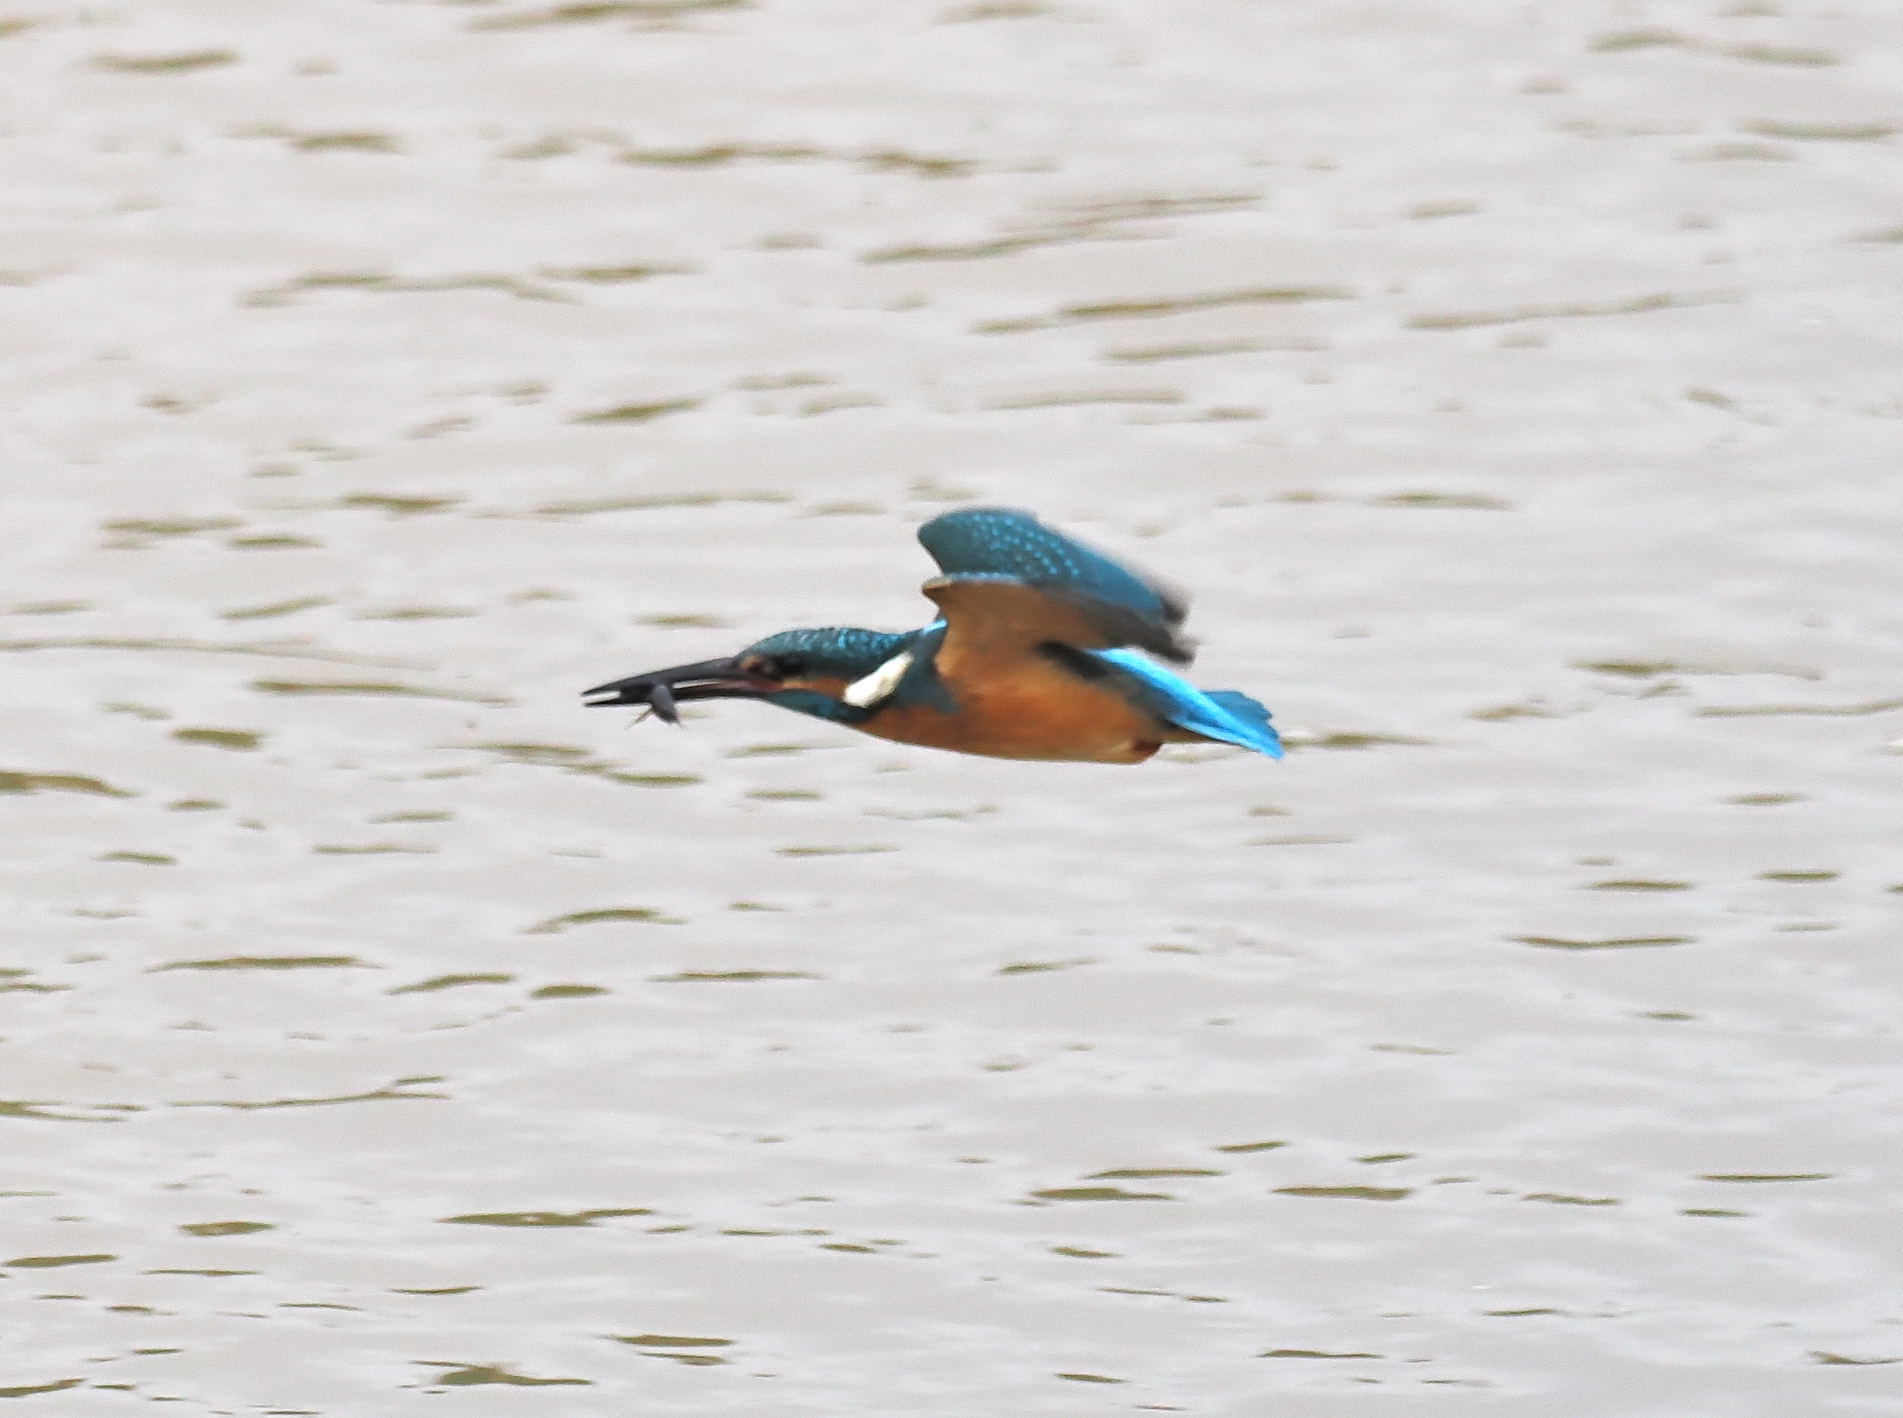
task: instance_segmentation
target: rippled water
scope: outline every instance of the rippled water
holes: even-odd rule
[[[0,266],[10,544],[0,623],[10,943],[0,961],[0,1209],[8,1344],[0,1391],[27,1412],[272,1414],[1106,1415],[1811,1418],[1903,1412],[1903,1297],[1898,1290],[1900,757],[1898,16],[1888,4],[1037,3],[121,3],[0,16],[6,82]],[[996,763],[895,747],[755,705],[710,706],[679,731],[578,708],[580,687],[806,623],[918,624],[916,522],[967,499],[1025,504],[1196,589],[1201,683],[1261,694],[1295,748],[1282,766],[1225,750],[1174,750],[1142,769]]]

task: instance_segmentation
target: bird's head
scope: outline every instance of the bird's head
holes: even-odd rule
[[[847,628],[784,630],[752,644],[735,658],[743,672],[772,680],[782,688],[814,690],[837,697],[848,685],[874,669],[890,655],[893,643],[907,637]]]
[[[643,705],[664,721],[678,722],[677,702],[719,698],[767,699],[804,712],[825,712],[825,703],[840,704],[848,687],[876,669],[912,636],[833,627],[782,631],[751,644],[733,656],[654,671],[604,684],[584,692],[589,706]]]

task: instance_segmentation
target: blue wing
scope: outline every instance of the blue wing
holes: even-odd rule
[[[1111,649],[1085,652],[1095,659],[1109,664],[1129,677],[1123,681],[1137,702],[1164,721],[1211,739],[1256,751],[1274,758],[1282,758],[1284,751],[1268,710],[1257,701],[1237,691],[1203,691],[1131,650]]]
[[[1134,644],[1184,664],[1191,658],[1190,644],[1178,631],[1187,613],[1187,600],[1178,592],[1050,528],[1027,512],[1002,508],[971,508],[941,515],[919,528],[918,539],[950,579],[1017,581],[1062,600],[1072,610],[1085,616],[1099,635],[1097,644]]]

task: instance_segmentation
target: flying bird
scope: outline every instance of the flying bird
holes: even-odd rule
[[[758,699],[896,742],[1000,758],[1133,764],[1146,761],[1165,743],[1223,742],[1280,759],[1283,748],[1264,705],[1238,691],[1203,691],[1141,652],[1186,665],[1194,652],[1181,630],[1188,604],[1181,594],[1013,508],[970,508],[943,514],[920,527],[918,538],[943,573],[921,587],[941,613],[928,626],[904,633],[836,627],[782,630],[730,656],[626,677],[586,690],[588,706],[640,705],[665,722],[679,724],[678,703],[706,699]]]

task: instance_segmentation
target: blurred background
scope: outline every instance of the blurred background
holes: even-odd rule
[[[10,1338],[0,1392],[46,1414],[692,1414],[707,1418],[1175,1412],[1237,1418],[1783,1418],[1896,1413],[1903,1335],[1896,1210],[1903,679],[1899,675],[1903,21],[1889,1],[1055,0],[625,0],[621,3],[109,0],[0,8],[0,354],[8,547],[0,586],[7,945],[0,955],[0,1285]],[[1195,591],[1200,683],[1262,697],[1292,745],[1281,765],[1222,748],[1175,749],[1142,768],[1002,763],[900,748],[754,704],[697,706],[681,730],[578,706],[582,687],[810,624],[919,625],[917,522],[973,501],[1023,506]]]

